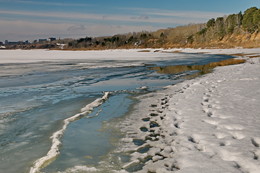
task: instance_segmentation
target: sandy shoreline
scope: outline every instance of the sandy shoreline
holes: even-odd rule
[[[168,86],[165,90],[139,97],[141,101],[135,108],[133,114],[126,119],[120,126],[127,135],[122,141],[122,146],[121,150],[131,152],[131,162],[125,165],[124,169],[136,172],[156,172],[160,173],[167,172],[214,172],[218,173],[223,172],[244,172],[257,173],[260,169],[260,164],[259,160],[260,154],[260,124],[259,108],[260,94],[259,85],[260,87],[260,58],[249,59],[248,55],[256,57],[260,55],[259,49],[243,50],[233,50],[213,50],[209,54],[244,54],[243,58],[248,61],[244,64],[222,67],[218,67],[214,72],[192,80],[188,80],[173,86]],[[206,50],[194,50],[189,53],[199,53]],[[139,164],[144,165],[141,170],[135,167]]]

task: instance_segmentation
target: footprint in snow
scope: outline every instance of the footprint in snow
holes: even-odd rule
[[[156,104],[152,104],[151,103],[150,107],[154,108],[158,106]]]
[[[207,108],[205,108],[203,109],[204,113],[206,113],[207,116],[211,118],[212,116],[213,118],[213,114],[212,111]]]
[[[180,123],[178,122],[174,124],[175,128],[180,129],[181,127],[180,128]]]
[[[252,138],[251,141],[254,146],[258,148],[260,147],[260,138],[256,137],[254,138]]]
[[[219,143],[219,147],[220,145],[222,147],[231,145],[231,142],[229,141],[223,141]]]
[[[208,93],[204,93],[204,95],[208,98],[212,96]]]
[[[240,140],[246,137],[245,136],[243,133],[235,131],[230,131],[232,132],[228,132],[231,134],[234,139],[236,139]]]
[[[209,102],[209,98],[204,96],[203,98],[203,102]]]
[[[257,150],[252,152],[253,154],[253,159],[255,160],[259,160],[260,154],[260,150]]]

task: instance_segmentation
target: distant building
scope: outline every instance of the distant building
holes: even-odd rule
[[[24,41],[10,42],[7,40],[5,40],[5,45],[22,45],[31,43],[27,40],[24,42]]]
[[[56,41],[56,38],[52,37],[51,38],[50,36],[49,41]]]
[[[5,42],[5,45],[16,45],[21,44],[20,40],[19,42],[9,42],[7,39]]]
[[[40,44],[42,42],[46,42],[48,40],[46,39],[39,39]]]
[[[63,48],[67,45],[65,44],[63,44],[57,43],[55,44],[61,49],[65,49]]]
[[[0,46],[4,45],[3,44],[3,42],[0,42]]]

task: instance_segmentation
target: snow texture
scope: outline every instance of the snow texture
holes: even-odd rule
[[[145,165],[136,172],[155,172],[159,173],[170,172],[193,173],[221,173],[225,172],[234,173],[241,172],[260,173],[260,109],[259,105],[260,101],[260,58],[254,58],[250,59],[244,56],[248,61],[243,64],[216,68],[214,72],[192,80],[188,80],[182,83],[172,86],[168,86],[165,90],[138,97],[142,101],[135,108],[133,114],[126,119],[124,123],[120,125],[122,129],[127,135],[122,141],[122,146],[121,151],[126,151],[131,152],[131,161],[124,166],[124,169],[130,169],[139,164]],[[213,53],[222,52],[232,54],[241,51],[245,53],[254,53],[254,57],[260,55],[259,49],[246,50],[239,49],[235,50],[212,50]],[[199,50],[193,50],[193,53],[201,51]]]

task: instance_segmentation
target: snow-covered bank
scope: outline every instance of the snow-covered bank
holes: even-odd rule
[[[156,52],[152,51],[148,52],[141,52],[140,53],[141,49],[129,49],[125,50],[117,49],[113,50],[87,51],[67,51],[49,50],[38,49],[34,50],[1,50],[0,53],[0,63],[4,64],[5,63],[30,63],[46,61],[53,61],[76,60],[130,60],[136,61],[141,60],[157,60],[169,57],[169,54],[167,53]]]
[[[253,53],[260,56],[260,48],[250,49],[244,49],[240,48],[232,49],[192,49],[188,48],[184,49],[180,48],[174,49],[121,49],[93,51],[65,51],[36,49],[34,50],[0,50],[0,64],[11,63],[32,63],[46,61],[53,61],[76,60],[130,60],[134,61],[143,60],[163,60],[169,58],[169,57],[174,58],[179,58],[178,52],[185,53],[196,53],[219,54],[248,54]]]
[[[180,172],[208,172],[209,169],[212,172],[246,172],[257,173],[260,169],[260,151],[259,147],[260,141],[260,111],[259,107],[260,95],[260,70],[260,62],[258,58],[250,61],[255,64],[245,63],[247,64],[219,68],[212,74],[197,80],[187,82],[182,89],[184,93],[172,97],[169,101],[171,106],[167,114],[171,117],[178,119],[174,122],[177,135],[172,143],[176,150],[173,158],[177,161]]]
[[[169,52],[175,52],[192,53],[198,53],[215,54],[231,54],[229,55],[236,54],[245,54],[249,55],[253,54],[256,55],[260,55],[260,48],[246,48],[248,49],[242,48],[225,49],[200,49],[184,48],[177,48],[175,49],[168,49],[164,51]]]
[[[222,67],[217,68],[213,73],[169,87],[165,90],[140,97],[141,101],[136,107],[132,115],[127,118],[121,126],[127,134],[126,138],[121,141],[126,144],[122,151],[131,151],[131,162],[125,165],[124,169],[133,170],[137,170],[134,172],[180,172],[191,173],[212,172],[216,173],[229,172],[243,172],[258,173],[260,169],[260,125],[260,109],[259,105],[260,101],[260,58],[248,59],[245,64]],[[249,54],[259,55],[259,49],[251,51],[240,51]],[[232,54],[239,53],[236,51],[226,51],[225,53]],[[144,165],[141,171],[138,167],[138,164]]]

